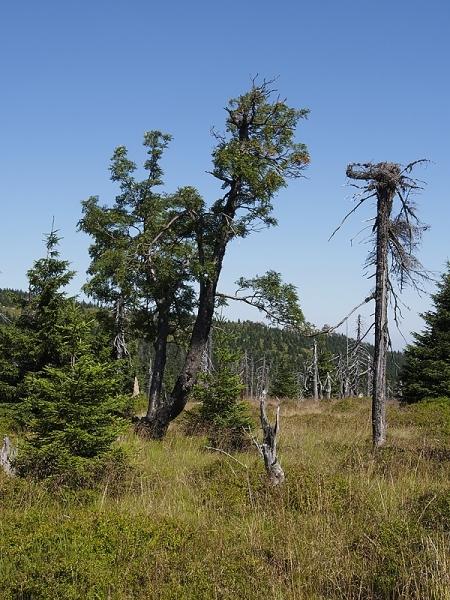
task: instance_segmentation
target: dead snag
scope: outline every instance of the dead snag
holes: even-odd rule
[[[284,472],[279,462],[277,455],[277,437],[279,430],[279,423],[280,405],[277,406],[276,417],[274,426],[271,425],[267,417],[265,401],[267,395],[263,392],[260,396],[260,419],[263,432],[263,440],[262,444],[258,446],[261,454],[263,457],[266,470],[270,481],[273,486],[283,483],[285,477]]]
[[[7,435],[3,440],[3,444],[0,450],[0,467],[6,474],[11,475],[15,475],[15,470],[13,466],[13,462],[15,458],[17,453],[17,449],[12,443],[9,437]]]
[[[375,343],[373,369],[372,402],[372,416],[373,444],[376,449],[386,442],[386,422],[385,409],[387,392],[386,371],[387,356],[390,343],[388,324],[388,301],[392,303],[395,322],[401,316],[398,293],[393,285],[395,279],[400,292],[407,283],[418,289],[418,280],[429,277],[414,254],[422,234],[427,227],[420,222],[416,214],[414,202],[409,198],[411,194],[421,189],[417,182],[409,176],[414,165],[421,161],[417,161],[404,167],[395,163],[356,163],[348,165],[346,173],[348,178],[363,182],[359,186],[360,192],[355,198],[357,204],[344,218],[333,234],[338,230],[349,216],[364,202],[371,198],[375,198],[377,203],[377,212],[372,230],[373,250],[369,253],[366,263],[367,268],[374,267],[375,283],[375,292],[368,299],[375,298]],[[399,203],[399,211],[393,216],[395,198]]]

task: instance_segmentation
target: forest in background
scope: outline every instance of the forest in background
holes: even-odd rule
[[[210,338],[207,360],[213,368],[217,361],[214,350],[214,328],[219,327],[229,333],[228,343],[240,356],[238,367],[244,387],[243,393],[245,397],[256,398],[263,378],[263,383],[269,386],[270,395],[293,398],[303,398],[312,396],[311,377],[307,377],[312,365],[314,339],[298,332],[248,320],[236,321],[216,320]],[[342,397],[345,393],[338,380],[338,371],[339,361],[353,360],[352,351],[356,344],[356,338],[333,332],[320,337],[318,344],[318,358],[319,378],[324,379],[328,370],[333,376],[333,395]],[[154,354],[153,343],[140,339],[135,339],[130,343],[132,367],[139,381],[139,387],[144,395],[148,395]],[[13,322],[18,316],[28,296],[26,291],[7,288],[0,289],[0,313],[9,317]],[[171,339],[168,345],[168,356],[164,385],[167,390],[173,385],[185,358],[186,347]],[[362,341],[359,351],[361,358],[361,372],[360,381],[350,395],[360,395],[369,396],[371,389],[371,373],[368,377],[364,357],[373,358],[373,345]],[[390,396],[394,397],[399,395],[399,375],[403,362],[403,353],[399,351],[391,351],[388,356],[387,365],[387,374]],[[101,314],[102,310],[90,301],[77,301],[84,310],[91,314]]]

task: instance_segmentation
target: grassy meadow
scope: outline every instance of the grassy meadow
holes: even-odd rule
[[[255,449],[230,456],[205,450],[206,438],[184,436],[180,424],[175,422],[164,442],[142,441],[130,431],[119,441],[130,457],[132,469],[106,471],[98,488],[74,490],[56,483],[41,483],[0,475],[0,600],[112,599],[253,599],[319,600],[324,599],[398,599],[441,600],[450,599],[449,541],[450,537],[450,406],[447,400],[404,407],[391,403],[388,410],[389,437],[387,447],[373,456],[370,443],[370,405],[365,399],[335,401],[282,403],[279,455],[286,474],[286,483],[278,489],[267,486],[263,464]],[[1,435],[10,428],[6,417],[0,423]]]

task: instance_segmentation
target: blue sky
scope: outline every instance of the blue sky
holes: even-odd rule
[[[210,126],[222,127],[227,99],[247,90],[252,76],[278,77],[277,86],[291,105],[311,109],[310,118],[299,126],[298,139],[309,146],[312,162],[305,179],[293,182],[274,202],[279,226],[231,245],[220,286],[228,292],[239,275],[253,275],[272,268],[297,285],[306,319],[319,325],[336,322],[371,289],[372,282],[364,279],[362,265],[368,246],[348,242],[374,211],[370,205],[355,215],[331,242],[326,241],[339,220],[352,205],[350,188],[346,186],[345,169],[348,162],[391,160],[402,164],[425,156],[432,162],[416,174],[428,184],[417,200],[422,219],[432,226],[424,238],[420,258],[428,268],[441,273],[449,256],[448,233],[450,213],[447,182],[450,172],[450,105],[449,60],[450,4],[445,0],[397,0],[372,2],[349,0],[304,3],[300,1],[156,2],[137,0],[21,1],[2,3],[0,10],[0,197],[2,218],[0,225],[0,287],[26,287],[26,271],[42,253],[42,236],[49,228],[53,215],[63,238],[61,252],[79,272],[70,291],[79,292],[88,263],[88,237],[76,232],[81,200],[96,194],[107,204],[116,192],[108,177],[108,163],[114,147],[125,143],[135,161],[143,159],[141,143],[144,130],[161,129],[175,136],[164,162],[168,191],[180,185],[196,185],[208,201],[216,199],[217,187],[208,174],[212,144]],[[410,332],[423,326],[418,314],[430,307],[430,298],[408,291],[403,298],[411,310],[405,312],[402,329],[408,341]],[[234,308],[232,316],[259,318],[248,310]],[[392,327],[394,347],[401,347],[405,341]]]

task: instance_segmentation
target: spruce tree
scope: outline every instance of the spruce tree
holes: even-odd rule
[[[125,402],[125,398],[119,395],[120,383],[115,366],[112,362],[104,363],[100,362],[90,353],[84,353],[75,363],[59,367],[48,366],[40,373],[28,375],[26,379],[26,388],[28,395],[23,404],[23,408],[28,417],[28,435],[25,443],[21,447],[17,465],[19,474],[30,474],[41,479],[56,475],[71,480],[86,476],[90,468],[98,466],[94,459],[100,459],[109,455],[114,441],[121,429],[122,421],[119,414]]]
[[[120,394],[122,381],[115,361],[103,359],[94,344],[95,336],[95,322],[87,318],[81,307],[72,300],[67,300],[57,316],[62,318],[54,322],[54,333],[58,346],[51,349],[56,358],[39,372],[26,374],[23,385],[25,398],[21,405],[22,413],[27,429],[24,442],[20,447],[17,465],[19,474],[30,474],[41,479],[55,475],[76,484],[98,465],[100,460],[110,454],[112,445],[122,426],[120,414],[126,403],[126,398]]]
[[[282,398],[297,398],[299,395],[299,387],[296,374],[292,369],[292,365],[288,363],[287,359],[283,358],[276,371],[275,376],[270,386],[270,395]]]
[[[193,413],[190,426],[197,425],[202,429],[206,431],[210,445],[224,449],[233,450],[244,448],[248,443],[249,439],[246,432],[251,426],[251,418],[246,404],[240,400],[244,388],[239,370],[241,355],[239,351],[233,349],[233,341],[231,333],[219,324],[214,330],[214,368],[208,373],[203,373],[194,389],[193,399],[202,403],[197,413]]]
[[[68,261],[59,258],[57,233],[53,228],[46,238],[46,256],[36,261],[28,272],[29,284],[28,298],[15,324],[8,323],[0,334],[0,340],[3,359],[0,363],[0,393],[5,400],[17,402],[16,419],[24,428],[24,437],[20,444],[16,467],[19,474],[29,474],[41,478],[53,475],[68,476],[70,481],[77,483],[80,475],[84,477],[104,457],[108,455],[121,425],[120,413],[126,400],[120,394],[121,376],[115,363],[105,360],[106,352],[101,346],[102,337],[98,331],[98,325],[73,298],[67,298],[63,290],[73,277]]]
[[[405,361],[402,372],[403,390],[404,399],[410,403],[416,402],[426,398],[446,397],[450,398],[450,262],[447,262],[447,269],[438,285],[438,291],[432,295],[434,309],[421,315],[425,322],[425,328],[423,332],[414,334],[415,342],[407,347],[405,354]]]
[[[64,321],[64,313],[66,309],[67,299],[64,289],[71,281],[75,273],[69,269],[69,262],[60,258],[58,247],[60,239],[53,227],[51,231],[46,237],[46,256],[36,261],[33,266],[27,273],[29,284],[28,301],[25,305],[17,325],[32,338],[35,347],[34,356],[34,364],[30,371],[40,371],[44,366],[61,364],[61,334],[57,325]]]
[[[46,256],[36,261],[28,272],[29,290],[22,302],[18,318],[13,322],[9,319],[0,325],[0,402],[14,403],[20,401],[23,396],[23,383],[27,373],[40,371],[47,365],[61,365],[61,334],[57,324],[63,323],[67,300],[63,289],[72,279],[74,272],[69,269],[69,262],[60,259],[58,249],[59,238],[54,227],[46,237]]]

